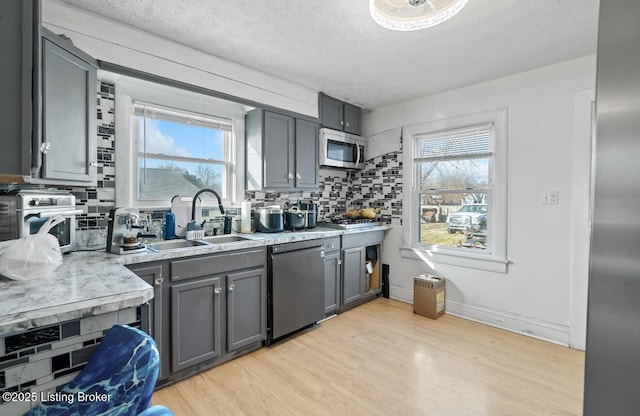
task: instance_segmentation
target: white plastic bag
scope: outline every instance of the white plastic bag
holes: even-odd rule
[[[37,234],[30,235],[22,238],[6,242],[0,254],[0,274],[14,280],[27,280],[39,278],[49,277],[54,270],[62,263],[62,255],[58,241],[56,237],[48,233],[50,229],[65,221],[64,217],[57,216],[50,218],[42,225]]]

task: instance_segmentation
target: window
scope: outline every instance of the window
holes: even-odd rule
[[[414,137],[415,150],[413,159],[416,170],[418,189],[418,209],[421,216],[418,244],[435,245],[465,249],[484,250],[491,236],[487,231],[487,226],[490,221],[487,203],[491,198],[493,147],[494,136],[493,123],[453,130],[421,134]]]
[[[431,261],[499,271],[505,269],[506,261],[506,110],[440,121],[406,128],[403,132],[405,177],[403,212],[403,223],[411,226],[403,228],[404,251],[416,253],[428,253]]]
[[[232,153],[232,122],[228,119],[215,117],[138,102],[133,104],[133,129],[137,150],[137,199],[141,201],[158,200],[168,201],[175,195],[193,196],[199,189],[208,188],[216,190],[224,200],[229,198],[231,157]]]

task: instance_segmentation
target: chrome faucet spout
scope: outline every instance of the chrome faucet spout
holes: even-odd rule
[[[200,190],[194,195],[192,203],[191,218],[192,221],[195,221],[195,213],[196,201],[202,193],[208,192],[209,193],[213,194],[217,199],[219,209],[221,214],[224,214],[225,212],[220,195],[214,190],[209,188],[205,188]]]

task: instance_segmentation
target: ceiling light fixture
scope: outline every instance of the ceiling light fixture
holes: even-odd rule
[[[392,30],[403,31],[411,31],[423,29],[437,25],[449,19],[459,12],[466,4],[468,0],[369,0],[369,7],[371,16],[375,22],[384,27]]]

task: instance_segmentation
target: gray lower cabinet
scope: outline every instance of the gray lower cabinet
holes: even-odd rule
[[[165,292],[168,288],[164,283],[166,274],[167,266],[166,262],[155,262],[128,266],[129,269],[154,288],[154,298],[149,302],[148,313],[142,326],[154,339],[157,345],[160,355],[160,363],[159,380],[164,379],[169,373],[169,362],[167,354],[169,350],[164,346],[168,346],[168,331],[165,331],[163,323],[163,314],[165,310],[165,301],[168,297]]]
[[[256,248],[187,258],[170,261],[171,323],[171,372],[176,373],[204,363],[208,365],[217,360],[222,361],[231,354],[235,354],[244,347],[261,344],[266,338],[266,294],[267,290],[266,259],[266,248]]]
[[[381,292],[381,275],[380,268],[381,248],[384,235],[384,230],[375,230],[366,232],[347,234],[342,237],[342,302],[341,307],[356,305],[372,298]],[[367,271],[367,262],[371,264],[371,271]]]
[[[212,277],[189,282],[177,284],[171,287],[171,367],[173,373],[217,357],[221,355],[222,299],[222,293],[221,277]]]
[[[232,351],[262,340],[266,338],[266,314],[262,312],[266,304],[266,274],[264,269],[258,269],[228,274],[227,278],[227,351]]]
[[[257,248],[133,265],[127,266],[130,270],[154,287],[154,299],[149,302],[149,332],[155,340],[160,352],[161,367],[158,386],[162,386],[195,373],[200,368],[210,367],[250,350],[258,348],[266,337],[267,295],[266,248]]]
[[[341,261],[339,246],[340,237],[335,238],[338,242],[337,249],[335,250],[328,249],[326,240],[325,243],[324,270],[324,296],[325,316],[335,313],[338,308],[340,303]]]
[[[362,298],[364,291],[365,260],[364,255],[365,251],[364,247],[355,247],[351,248],[343,249],[343,282],[342,305],[348,305]]]

